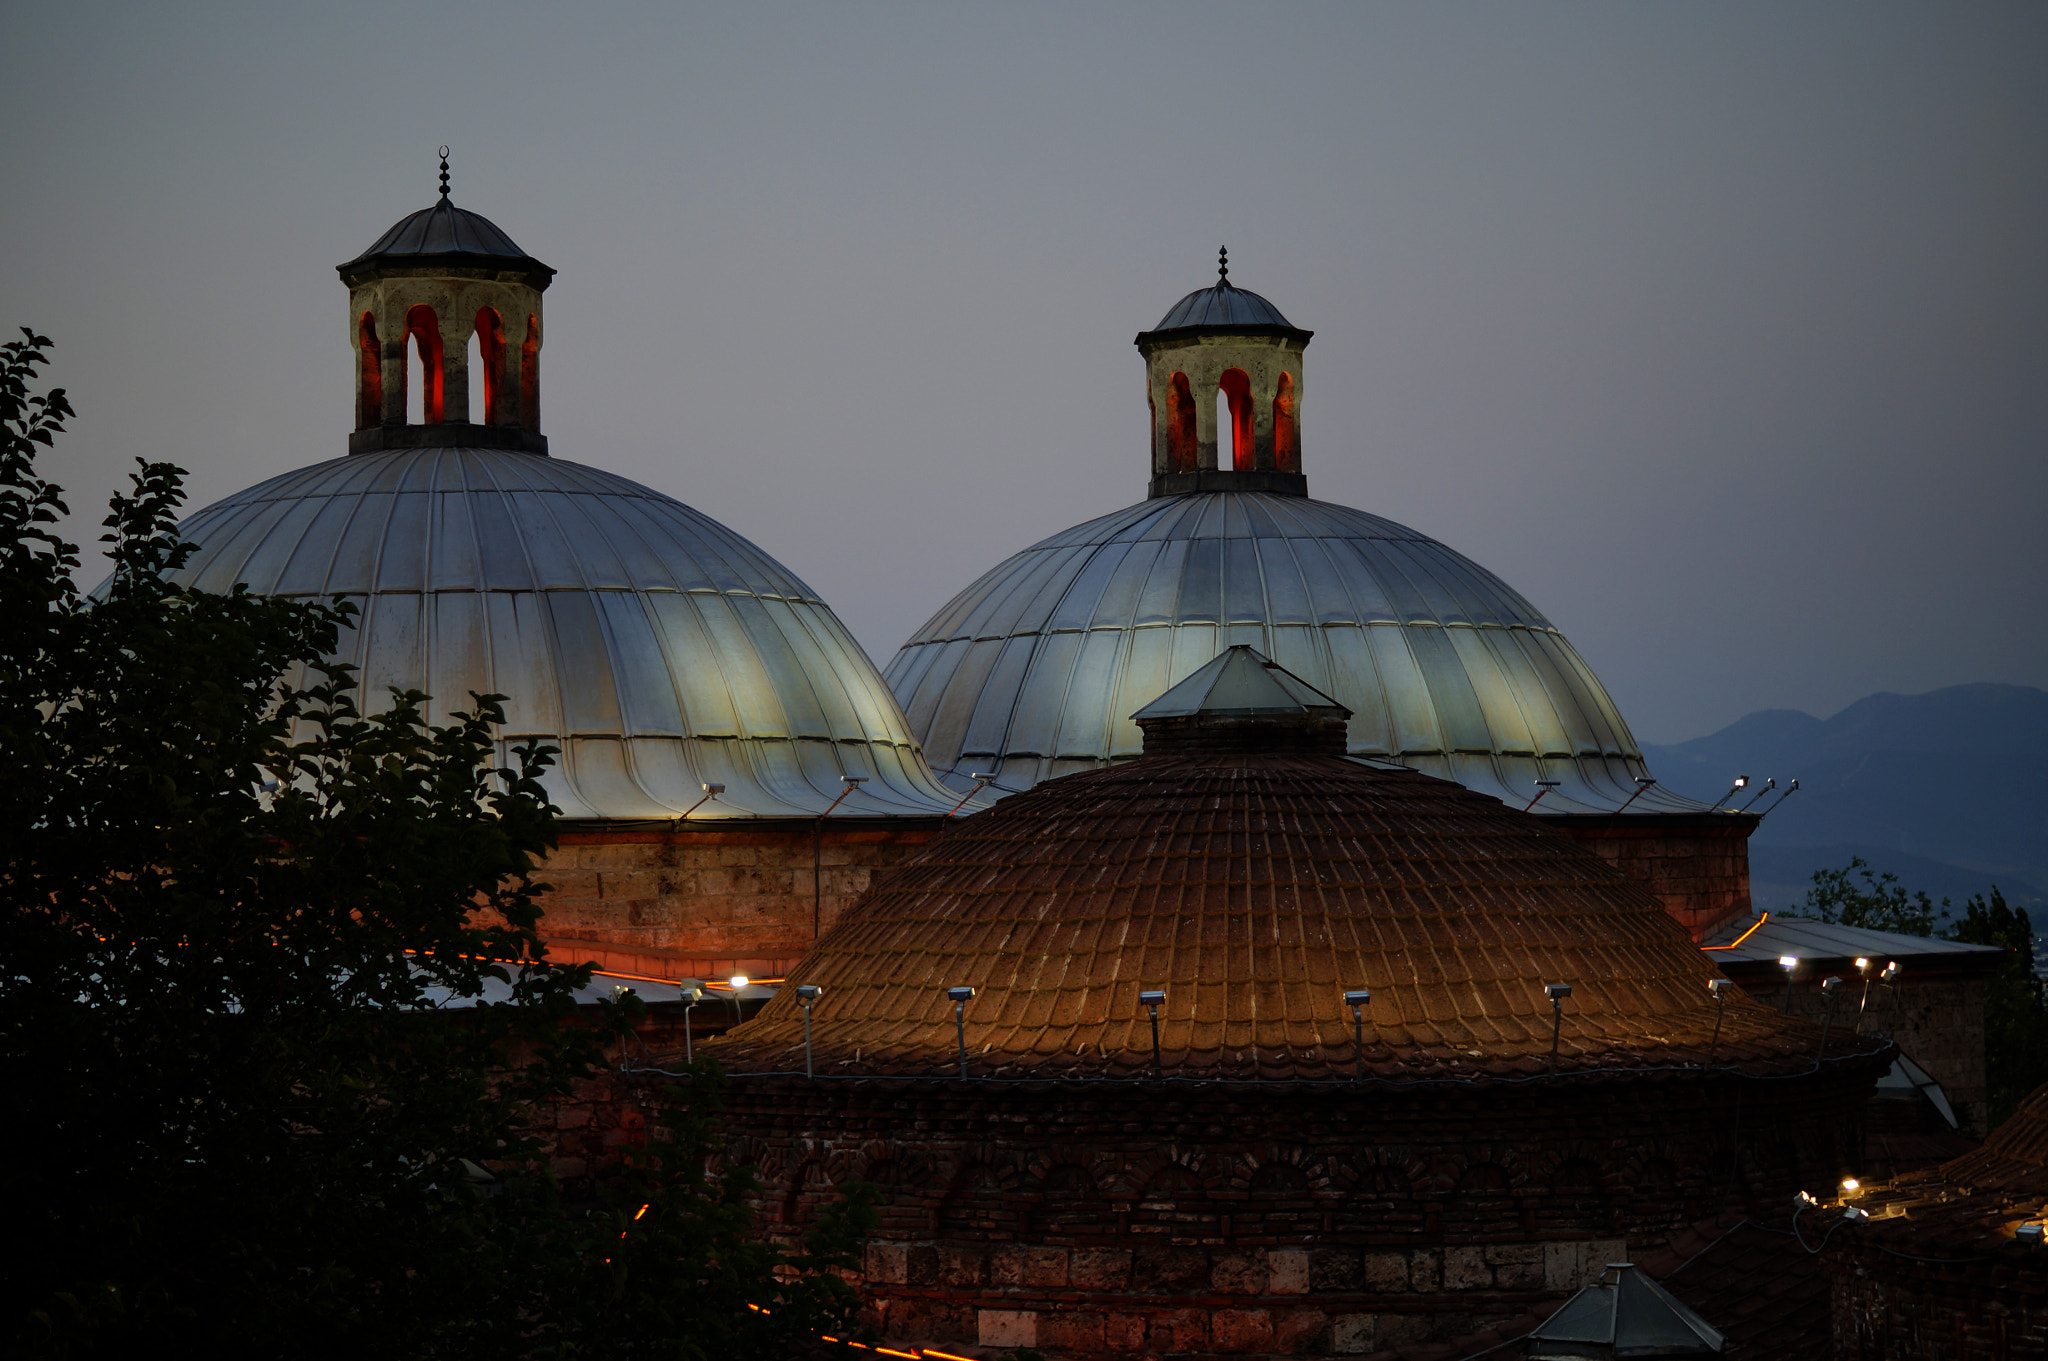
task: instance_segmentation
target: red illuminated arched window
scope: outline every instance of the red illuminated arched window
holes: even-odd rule
[[[476,313],[475,329],[479,375],[472,375],[472,386],[480,381],[483,400],[483,424],[495,426],[503,423],[501,391],[504,356],[504,340],[502,319],[494,309],[485,306]]]
[[[539,430],[538,405],[538,380],[537,365],[540,340],[537,316],[530,314],[527,320],[525,334],[521,347],[520,370],[520,425],[529,430]]]
[[[1232,452],[1231,467],[1237,470],[1251,470],[1255,465],[1253,430],[1253,409],[1248,375],[1241,369],[1233,368],[1224,371],[1219,380],[1219,391],[1227,398]],[[1218,465],[1221,466],[1222,432],[1218,431]]]
[[[373,315],[366,311],[359,321],[360,373],[358,399],[358,429],[366,429],[382,423],[383,395],[381,365],[381,349]]]
[[[407,314],[407,337],[409,352],[417,355],[421,371],[420,398],[420,413],[422,424],[437,424],[443,422],[443,358],[442,341],[437,316],[432,308],[422,304],[410,308]]]
[[[1283,372],[1277,382],[1273,404],[1273,465],[1276,470],[1286,472],[1299,472],[1299,444],[1295,386],[1291,374]]]
[[[1197,468],[1197,430],[1195,406],[1188,379],[1184,373],[1176,372],[1171,376],[1168,393],[1167,422],[1167,446],[1169,467],[1174,471],[1191,471]]]

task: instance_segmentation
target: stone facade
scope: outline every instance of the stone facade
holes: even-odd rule
[[[1747,840],[1758,819],[1720,815],[1696,817],[1637,817],[1607,818],[1568,816],[1545,818],[1546,822],[1653,892],[1698,941],[1705,941],[1720,925],[1752,914]]]
[[[1953,1251],[1954,1261],[1913,1261],[1868,1245],[1851,1244],[1823,1255],[1823,1264],[1831,1283],[1835,1361],[2041,1361],[2048,1356],[2048,1268],[2018,1263],[2003,1251],[1996,1260],[1985,1249]]]
[[[576,827],[565,831],[539,876],[554,887],[546,900],[543,930],[558,952],[597,954],[587,946],[616,946],[620,958],[603,960],[607,967],[659,977],[723,978],[735,973],[767,978],[785,974],[807,949],[818,928],[827,927],[867,888],[874,875],[935,835],[943,821],[933,818],[870,824],[834,819],[816,845],[816,876],[821,892],[814,900],[814,823],[808,820],[701,829]]]
[[[1987,1132],[1987,1104],[1984,997],[1987,978],[1982,965],[1970,970],[1939,971],[1930,956],[1894,983],[1872,985],[1868,1007],[1858,1019],[1863,987],[1853,972],[1845,979],[1833,1014],[1833,1034],[1842,1039],[1857,1029],[1886,1035],[1942,1085],[1964,1129],[1979,1138]],[[1820,1023],[1827,1015],[1827,1002],[1818,975],[1795,979],[1788,994],[1781,975],[1775,979],[1738,976],[1737,981],[1757,999]]]
[[[735,1080],[727,1094],[728,1157],[756,1166],[764,1187],[759,1213],[774,1233],[793,1234],[848,1180],[876,1184],[885,1202],[862,1282],[876,1328],[897,1342],[1036,1348],[1056,1358],[1147,1354],[1361,1355],[1463,1335],[1521,1316],[1582,1286],[1606,1263],[1657,1249],[1724,1204],[1775,1205],[1801,1185],[1837,1178],[1854,1154],[1856,1111],[1875,1071],[1867,1061],[1811,1078],[1745,1083],[1739,1173],[1731,1179],[1733,1078],[1568,1079],[1551,1086],[1351,1087],[1348,1083],[1212,1084]]]

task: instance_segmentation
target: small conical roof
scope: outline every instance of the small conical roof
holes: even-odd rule
[[[1524,1354],[1531,1358],[1668,1358],[1721,1355],[1726,1344],[1722,1333],[1629,1263],[1611,1264],[1602,1280],[1579,1291],[1527,1337]]]
[[[1131,716],[1136,721],[1202,715],[1329,715],[1348,719],[1351,711],[1250,646],[1236,644]]]

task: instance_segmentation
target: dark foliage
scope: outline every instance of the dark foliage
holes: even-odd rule
[[[2033,1089],[2048,1081],[2048,1005],[2044,1005],[2043,989],[2034,974],[2032,924],[2026,913],[2010,906],[1997,886],[1987,896],[1975,895],[1966,902],[1963,914],[1943,932],[1947,939],[2002,947],[2007,953],[1987,985],[1985,1000],[1988,1117],[1991,1128],[2004,1121]]]
[[[34,464],[72,413],[61,389],[32,392],[49,341],[30,334],[0,349],[0,863],[0,1060],[12,1110],[0,1126],[13,1261],[0,1278],[0,1337],[11,1354],[58,1356],[137,1351],[183,1355],[782,1357],[806,1355],[818,1330],[847,1330],[854,1295],[831,1268],[848,1264],[865,1211],[857,1200],[826,1221],[795,1259],[750,1239],[744,1174],[710,1175],[715,1073],[671,1094],[668,1127],[582,1205],[567,1204],[543,1157],[549,1099],[601,1071],[604,1044],[630,1024],[637,1003],[574,1004],[588,971],[545,961],[532,865],[553,843],[553,812],[537,780],[551,752],[525,747],[501,765],[493,738],[502,696],[482,695],[445,727],[428,723],[424,694],[396,694],[374,715],[357,709],[347,667],[325,665],[352,607],[196,591],[166,579],[191,553],[173,526],[183,475],[169,464],[144,463],[105,521],[114,575],[91,600],[73,585],[79,556],[51,530],[65,505]]]
[[[1894,872],[1878,872],[1858,856],[1841,869],[1815,871],[1803,912],[1788,914],[1853,926],[2002,947],[2007,953],[1987,984],[1985,998],[1987,1101],[1989,1126],[1994,1128],[2013,1112],[2023,1098],[2048,1079],[2048,1000],[2034,974],[2032,923],[2026,913],[2009,905],[1996,885],[1988,895],[1972,895],[1958,917],[1946,897],[1936,904],[1925,891],[1907,892]]]

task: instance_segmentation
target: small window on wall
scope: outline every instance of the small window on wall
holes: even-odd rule
[[[373,314],[365,312],[359,322],[359,346],[360,368],[358,399],[357,429],[366,429],[382,423],[383,394],[381,363],[382,351]]]
[[[1194,471],[1197,467],[1197,429],[1195,405],[1189,382],[1185,374],[1177,372],[1170,377],[1168,393],[1167,432],[1168,465],[1172,471]]]
[[[1232,368],[1225,371],[1219,378],[1218,423],[1218,467],[1222,466],[1223,432],[1228,428],[1231,453],[1231,467],[1236,470],[1249,470],[1255,467],[1253,428],[1253,406],[1248,375],[1242,369]]]
[[[1277,381],[1273,404],[1273,465],[1276,470],[1286,472],[1299,472],[1299,443],[1295,385],[1291,374],[1283,372]]]
[[[416,305],[407,312],[407,421],[412,424],[440,424],[443,420],[443,364],[442,341],[437,317],[433,309],[425,305]]]

